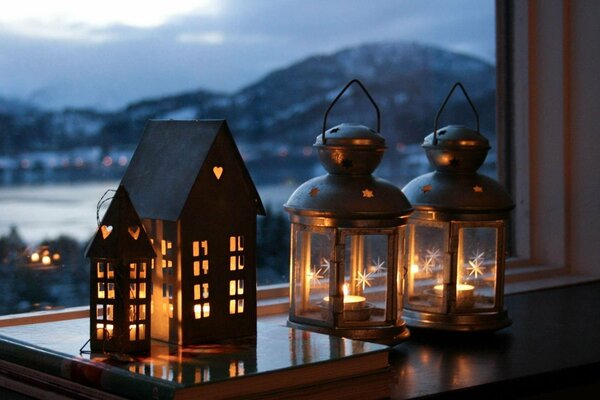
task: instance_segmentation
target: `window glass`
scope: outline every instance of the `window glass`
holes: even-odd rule
[[[337,93],[352,77],[362,80],[381,110],[381,131],[388,149],[375,174],[401,187],[415,176],[430,170],[420,143],[432,130],[436,110],[455,81],[462,81],[479,111],[481,129],[493,147],[481,172],[495,175],[495,20],[493,0],[383,0],[376,3],[343,0],[291,2],[204,1],[202,6],[172,6],[150,13],[161,17],[144,21],[144,13],[128,14],[108,4],[102,17],[87,19],[77,2],[39,4],[34,16],[3,9],[0,42],[9,46],[10,62],[0,63],[0,267],[0,315],[88,304],[90,272],[104,279],[116,279],[113,266],[93,266],[82,256],[110,201],[103,204],[96,218],[96,203],[107,189],[115,189],[126,170],[148,119],[199,119],[226,118],[243,159],[267,209],[267,216],[257,218],[256,250],[253,236],[232,226],[221,250],[209,238],[195,237],[188,243],[171,242],[161,237],[157,243],[157,272],[177,276],[176,268],[187,268],[196,277],[209,276],[219,266],[209,264],[210,257],[231,257],[224,269],[237,273],[256,265],[259,285],[289,282],[290,223],[281,206],[302,182],[325,173],[312,146],[322,127],[324,112]],[[329,128],[342,122],[356,122],[375,129],[376,117],[372,106],[359,91],[351,90],[337,104],[328,118]],[[475,118],[460,94],[452,98],[440,120],[440,126],[455,123],[473,126]],[[140,260],[134,269],[122,273],[143,279],[147,272]],[[193,257],[186,267],[173,261]],[[234,201],[248,201],[242,190]],[[238,314],[245,306],[237,303],[231,306]],[[224,173],[218,184],[228,183]],[[112,294],[106,286],[103,298]],[[145,293],[138,286],[135,296]]]

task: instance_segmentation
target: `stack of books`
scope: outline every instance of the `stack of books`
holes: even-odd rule
[[[79,353],[89,335],[89,323],[86,318],[69,320],[13,326],[0,328],[0,386],[35,397],[59,397],[157,399],[299,399],[307,398],[376,399],[389,397],[392,377],[388,362],[388,347],[376,344],[336,337],[285,327],[282,323],[259,322],[257,339],[220,344],[180,347],[153,340],[151,353],[147,356],[135,356]]]

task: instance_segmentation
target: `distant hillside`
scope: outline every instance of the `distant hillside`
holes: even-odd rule
[[[314,56],[272,73],[235,93],[217,93],[199,90],[172,96],[136,102],[117,112],[104,113],[89,109],[69,109],[59,112],[44,112],[25,105],[0,101],[0,155],[13,155],[27,151],[67,150],[84,146],[97,146],[105,151],[116,146],[134,146],[138,141],[147,120],[153,118],[161,119],[226,118],[238,142],[247,149],[248,159],[301,155],[304,146],[310,146],[321,129],[325,110],[334,97],[350,79],[358,78],[365,84],[380,107],[382,118],[382,131],[391,149],[421,142],[424,136],[432,131],[435,113],[448,90],[455,81],[463,82],[480,113],[481,129],[493,141],[495,118],[495,67],[477,59],[437,48],[411,43],[376,43],[345,49],[332,54]],[[352,90],[332,111],[328,125],[332,126],[342,121],[356,122],[375,127],[375,112],[359,90]],[[449,104],[441,124],[450,123],[474,124],[474,118],[461,96]],[[274,161],[257,168],[272,169]]]

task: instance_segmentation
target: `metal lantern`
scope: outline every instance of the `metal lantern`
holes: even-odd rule
[[[461,83],[456,83],[449,92],[435,118],[434,131],[424,139],[423,145],[429,161],[436,171],[415,178],[403,188],[415,211],[409,218],[406,237],[407,275],[405,283],[404,316],[409,326],[458,331],[478,331],[499,329],[511,324],[503,305],[503,293],[505,266],[505,232],[510,210],[515,207],[509,195],[497,181],[476,172],[483,163],[490,148],[488,140],[479,133],[479,115]],[[438,130],[438,119],[450,97],[457,87],[461,89],[475,115],[477,122],[477,131],[459,125],[450,125]]]
[[[284,207],[289,214],[291,223],[291,305],[288,325],[295,327],[356,339],[384,342],[396,342],[406,339],[409,334],[401,317],[401,300],[400,292],[403,276],[401,265],[401,247],[406,219],[412,209],[402,191],[392,184],[371,175],[379,163],[386,148],[385,139],[379,134],[380,122],[379,109],[363,85],[357,80],[351,80],[333,101],[325,114],[322,133],[317,136],[314,146],[318,151],[319,157],[328,174],[311,179],[300,186],[291,196]],[[345,123],[326,130],[328,112],[353,82],[357,84],[364,92],[377,112],[377,132],[362,125]]]

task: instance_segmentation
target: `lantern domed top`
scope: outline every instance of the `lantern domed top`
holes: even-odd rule
[[[415,178],[404,187],[403,191],[412,205],[419,211],[438,211],[462,214],[480,213],[499,214],[506,213],[515,207],[510,196],[502,186],[493,179],[477,173],[477,169],[483,164],[490,148],[489,141],[479,133],[479,118],[476,110],[462,84],[456,83],[448,94],[435,118],[434,131],[425,138],[422,146],[425,150],[428,158],[435,171]],[[478,128],[474,130],[461,125],[450,125],[440,129],[437,128],[438,119],[452,93],[458,87],[462,90],[474,113]]]
[[[397,218],[408,215],[413,209],[400,189],[389,182],[370,175],[379,164],[386,149],[385,138],[378,133],[380,126],[379,108],[359,80],[351,80],[334,100],[325,114],[322,133],[317,136],[315,144],[322,164],[329,174],[314,178],[301,185],[291,196],[284,206],[289,213],[299,217],[322,218],[324,224],[335,222],[341,226],[353,226],[357,220],[369,221],[376,224],[398,224]],[[332,107],[345,91],[354,83],[360,86],[373,105],[377,113],[377,131],[357,123],[344,123],[326,130],[327,116]]]
[[[367,175],[372,173],[376,169],[380,162],[386,147],[384,138],[373,130],[362,125],[353,123],[343,123],[332,128],[317,136],[316,141],[314,145],[318,150],[319,157],[322,164],[327,171],[332,174],[355,175]]]
[[[482,135],[478,132],[461,125],[449,125],[430,134],[425,138],[422,146],[425,150],[430,163],[437,171],[450,172],[475,172],[484,162],[490,148],[489,141]]]

